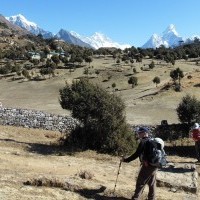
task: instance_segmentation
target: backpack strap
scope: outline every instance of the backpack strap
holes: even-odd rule
[[[141,163],[145,163],[143,164],[148,165],[148,160],[146,155],[145,155],[148,149],[148,144],[150,140],[151,140],[153,139],[148,137],[142,140],[144,140],[144,146],[143,151],[140,157],[140,158]]]

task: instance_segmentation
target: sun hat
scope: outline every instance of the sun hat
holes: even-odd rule
[[[145,132],[146,133],[150,132],[149,131],[149,129],[145,127],[140,127],[137,131],[138,134],[141,133]]]
[[[193,129],[199,129],[199,124],[197,123],[195,123],[193,127]]]

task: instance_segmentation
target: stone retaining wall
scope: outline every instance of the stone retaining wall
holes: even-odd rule
[[[69,131],[73,129],[78,125],[78,121],[73,118],[68,116],[56,115],[47,113],[40,111],[32,110],[17,108],[8,108],[0,107],[0,125],[4,125],[19,126],[30,128],[37,128],[41,129],[57,131],[64,132]]]

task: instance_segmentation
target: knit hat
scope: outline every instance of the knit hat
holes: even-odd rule
[[[137,131],[138,135],[140,133],[146,132],[144,133],[147,133],[149,132],[148,128],[144,127],[140,127]]]

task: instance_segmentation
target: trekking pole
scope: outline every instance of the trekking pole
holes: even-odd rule
[[[116,187],[119,173],[120,173],[120,169],[122,161],[121,159],[119,165],[119,166],[116,179],[114,188],[113,193],[114,195]]]

